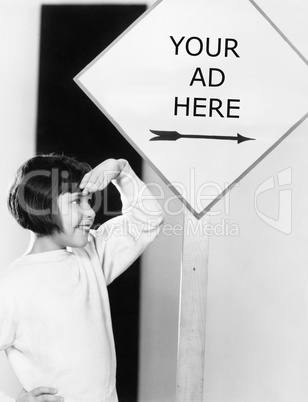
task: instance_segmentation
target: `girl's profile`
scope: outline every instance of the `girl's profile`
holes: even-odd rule
[[[108,159],[92,169],[88,165],[63,155],[37,155],[24,163],[18,170],[8,196],[9,210],[20,225],[33,233],[33,239],[26,253],[1,272],[0,283],[0,349],[5,351],[12,367],[24,389],[16,398],[16,402],[54,401],[79,402],[117,402],[116,382],[116,359],[107,286],[130,266],[133,262],[156,237],[162,222],[162,211],[146,186],[135,174],[125,159]],[[92,229],[96,210],[99,206],[99,194],[111,181],[118,189],[122,203],[122,215],[108,221],[96,229]],[[5,401],[15,401],[8,397]]]

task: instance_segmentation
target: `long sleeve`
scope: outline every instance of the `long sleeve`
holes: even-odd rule
[[[0,289],[0,293],[1,291],[0,298],[0,350],[4,350],[10,346],[11,346],[14,340],[15,336],[15,330],[14,315],[12,307],[7,303],[3,297],[4,296]],[[15,399],[6,395],[0,390],[0,402],[15,402]]]
[[[158,234],[163,221],[163,212],[154,196],[146,185],[137,176],[127,163],[121,173],[113,183],[117,188],[120,194],[122,203],[122,215],[115,218],[111,219],[92,233],[96,249],[103,269],[107,284],[111,282],[132,264],[155,238]]]
[[[12,345],[14,341],[16,328],[14,310],[11,302],[8,301],[7,297],[2,290],[2,287],[0,287],[0,350],[4,350]]]

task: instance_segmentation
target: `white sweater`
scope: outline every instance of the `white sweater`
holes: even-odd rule
[[[116,360],[107,289],[107,285],[130,266],[156,236],[162,221],[162,212],[150,192],[128,166],[114,182],[121,194],[123,215],[110,220],[95,231],[90,232],[88,245],[84,248],[65,249],[35,254],[23,255],[0,274],[0,350],[5,350],[13,370],[24,388],[28,391],[40,386],[54,387],[59,390],[58,395],[64,396],[65,402],[114,402],[118,401],[115,386]],[[15,400],[0,393],[0,402],[10,402]],[[146,199],[141,203],[143,194]]]

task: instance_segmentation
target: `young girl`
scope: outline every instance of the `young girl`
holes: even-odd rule
[[[59,155],[41,155],[31,159],[21,166],[17,173],[9,194],[8,203],[10,211],[21,226],[35,233],[35,239],[28,251],[0,274],[0,349],[5,351],[12,367],[25,390],[17,397],[16,402],[114,402],[118,400],[115,386],[116,364],[115,349],[111,321],[107,287],[116,277],[126,270],[156,236],[162,223],[162,211],[148,189],[132,170],[126,160],[108,159],[92,170],[88,166],[68,157]],[[111,180],[120,192],[122,203],[122,215],[112,219],[95,230],[91,229],[100,200],[99,196],[93,197],[94,193],[105,188]],[[1,395],[0,400],[11,402],[16,400]]]

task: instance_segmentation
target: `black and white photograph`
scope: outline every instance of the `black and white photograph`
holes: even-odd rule
[[[90,0],[0,0],[1,91],[0,96],[1,182],[1,239],[3,260],[0,269],[0,402],[307,402],[308,393],[308,0]]]

